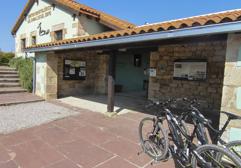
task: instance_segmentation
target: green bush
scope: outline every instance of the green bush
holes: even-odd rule
[[[12,58],[9,63],[10,67],[16,68],[19,72],[20,80],[20,82],[23,88],[27,89],[30,93],[32,90],[33,73],[33,68],[32,59],[26,58],[28,59],[20,58]]]
[[[0,52],[0,65],[8,65],[9,61],[13,58],[14,58],[14,53],[9,52],[9,53]]]

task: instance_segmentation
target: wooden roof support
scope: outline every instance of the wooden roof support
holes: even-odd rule
[[[115,96],[115,72],[116,56],[116,51],[113,51],[109,56],[109,62],[108,79],[108,99],[107,112],[114,112]]]

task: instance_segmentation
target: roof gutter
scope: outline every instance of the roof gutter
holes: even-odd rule
[[[49,51],[66,50],[70,49],[87,48],[104,46],[122,44],[127,44],[131,43],[144,42],[160,40],[178,38],[195,36],[204,35],[219,34],[224,33],[241,32],[241,21],[237,21],[239,22],[221,23],[223,24],[208,25],[204,26],[196,27],[181,29],[167,31],[163,31],[150,33],[139,34],[135,35],[119,37],[106,39],[82,42],[57,46],[52,46],[36,48],[28,49],[24,50],[27,52],[45,52]]]

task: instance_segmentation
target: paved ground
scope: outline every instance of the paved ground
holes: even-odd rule
[[[39,125],[58,119],[78,114],[76,111],[60,106],[47,102],[37,102],[33,103],[21,104],[9,106],[0,106],[0,134],[5,134],[17,131],[18,130],[25,128],[27,128]]]
[[[9,105],[22,103],[35,102],[42,101],[43,99],[37,96],[32,94],[33,93],[22,92],[24,93],[12,93],[4,94],[0,94],[0,106],[4,106]]]
[[[135,114],[131,113],[122,115],[112,119],[104,117],[102,114],[91,112],[84,110],[78,110],[79,115],[70,117],[32,128],[26,129],[12,134],[0,136],[0,167],[3,168],[81,168],[79,167],[88,168],[152,168],[170,168],[174,167],[171,161],[164,163],[160,163],[153,166],[150,165],[151,160],[145,155],[138,156],[137,154],[140,150],[138,143],[138,133],[137,131],[139,122],[145,115],[138,113]]]
[[[76,97],[67,97],[60,99],[59,100],[59,101],[70,105],[75,107],[82,108],[94,111],[97,111],[102,113],[106,112],[107,108],[107,96],[101,95],[86,95],[88,96]],[[124,96],[120,96],[116,95],[115,98],[115,109],[114,107],[115,112],[118,112],[118,114],[124,114],[130,112],[137,111],[141,111],[142,113],[145,109],[144,105],[147,103],[146,100],[147,99],[136,98]]]

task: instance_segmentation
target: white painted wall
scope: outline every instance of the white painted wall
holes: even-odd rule
[[[69,11],[67,11],[60,6],[56,6],[55,9],[51,8],[51,16],[46,17],[42,19],[28,23],[27,18],[22,24],[18,30],[15,37],[16,55],[18,57],[22,56],[26,56],[26,54],[25,53],[21,53],[21,37],[26,34],[26,40],[27,38],[26,44],[27,46],[31,46],[31,32],[36,31],[37,31],[37,44],[51,42],[51,35],[49,34],[44,36],[40,36],[37,28],[40,22],[42,23],[42,29],[52,31],[52,26],[64,23],[64,28],[67,29],[67,34],[65,34],[65,39],[74,38],[72,37],[77,37],[78,28],[73,26],[74,23],[81,23],[83,28],[86,33],[81,35],[87,36],[86,35],[99,33],[110,30],[108,28],[102,25],[96,21],[94,20],[89,19],[85,16],[83,15],[79,17],[78,17],[74,20],[72,16],[74,14]],[[39,4],[35,3],[29,13],[28,13],[27,17],[28,19],[29,14],[31,14],[42,9],[52,5],[46,0],[39,0]],[[34,56],[34,54],[28,54],[28,56]]]
[[[37,73],[36,78],[36,90],[35,94],[41,97],[45,98],[46,94],[46,66],[47,68],[46,59],[46,55],[42,54],[37,54],[36,57],[36,75]]]

